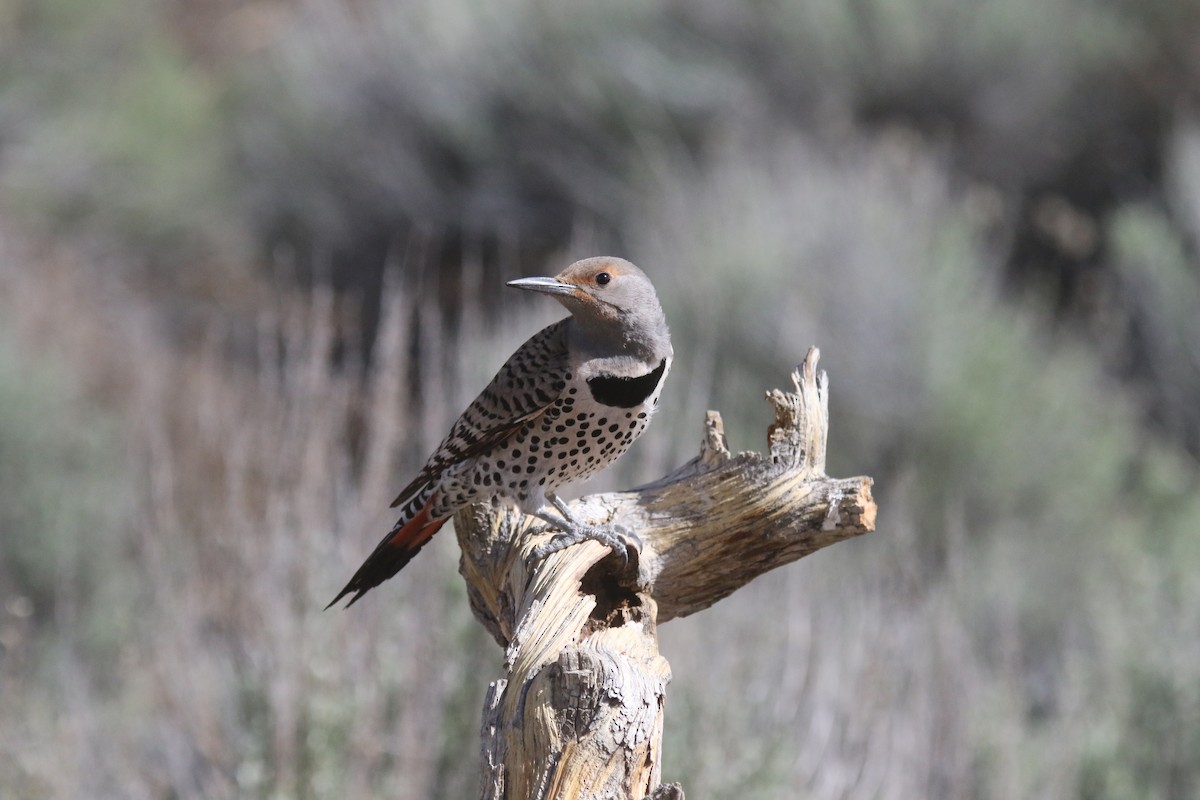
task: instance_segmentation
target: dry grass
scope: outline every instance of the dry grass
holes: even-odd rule
[[[648,478],[692,452],[701,411],[719,382],[736,448],[755,446],[758,391],[783,377],[810,337],[824,344],[833,380],[833,450],[854,467],[881,477],[881,533],[769,575],[706,613],[663,627],[663,649],[676,674],[668,698],[665,777],[707,797],[913,798],[1122,797],[1122,788],[1194,787],[1197,771],[1164,743],[1200,741],[1191,627],[1197,600],[1185,565],[1200,563],[1185,531],[1200,515],[1187,492],[1188,471],[1142,437],[1126,405],[1077,351],[1049,349],[1029,315],[1004,307],[965,265],[988,260],[962,204],[933,163],[902,142],[861,143],[832,159],[803,141],[784,139],[759,150],[734,146],[686,180],[670,162],[649,198],[635,259],[654,263],[674,307],[679,356],[663,416],[609,483]],[[127,499],[101,541],[86,524],[72,530],[76,541],[104,543],[91,572],[94,591],[59,580],[46,608],[27,609],[5,588],[5,658],[0,664],[0,786],[26,797],[470,797],[474,792],[480,699],[501,655],[468,613],[451,536],[441,535],[414,566],[347,613],[320,611],[387,525],[390,496],[508,351],[556,313],[550,304],[505,307],[504,295],[474,287],[457,328],[401,287],[390,286],[373,367],[334,357],[338,337],[354,334],[340,300],[320,290],[306,298],[271,294],[250,336],[212,319],[196,341],[172,341],[162,314],[95,264],[21,248],[10,239],[0,261],[4,327],[30,352],[65,363],[82,389],[119,419]],[[112,623],[106,651],[83,634],[99,618]],[[691,305],[730,323],[706,337]],[[500,328],[487,330],[477,303],[500,305]],[[421,387],[406,385],[414,357],[423,365]],[[1137,716],[1141,707],[1181,710]]]
[[[449,536],[377,600],[346,613],[320,611],[387,523],[385,511],[401,464],[410,466],[461,402],[454,377],[432,373],[420,424],[401,424],[412,413],[402,365],[410,343],[399,320],[409,315],[404,296],[391,295],[399,309],[381,342],[381,358],[400,367],[366,376],[330,367],[335,315],[333,299],[319,292],[309,304],[290,298],[261,320],[258,353],[228,360],[220,331],[194,346],[171,347],[133,293],[116,291],[97,304],[86,288],[96,274],[78,265],[57,265],[36,276],[10,259],[4,274],[8,310],[27,342],[52,329],[54,346],[97,385],[124,418],[137,498],[117,545],[124,555],[106,580],[125,583],[137,601],[112,674],[98,675],[71,652],[48,654],[50,674],[14,676],[49,694],[17,705],[27,724],[21,735],[5,736],[6,754],[25,784],[54,797],[341,796],[458,797],[474,784],[474,763],[459,756],[463,740],[473,738],[484,683],[476,675],[493,673],[497,657],[468,615]],[[76,633],[47,619],[41,637],[72,642]],[[370,432],[361,453],[351,452],[348,431],[359,425]],[[424,342],[426,355],[437,358],[437,342]]]

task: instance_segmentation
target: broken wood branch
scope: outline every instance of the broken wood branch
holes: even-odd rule
[[[729,452],[719,414],[708,412],[700,455],[664,478],[633,490],[585,497],[571,505],[576,518],[621,525],[636,532],[643,543],[624,560],[591,540],[535,561],[531,552],[551,534],[526,535],[539,521],[507,508],[479,504],[459,514],[454,521],[463,554],[461,566],[474,613],[506,650],[505,677],[491,684],[484,710],[482,797],[488,800],[607,798],[683,798],[679,785],[660,785],[663,709],[670,668],[658,651],[656,625],[706,608],[764,573],[835,543],[873,530],[876,511],[869,478],[832,479],[824,473],[828,427],[828,398],[826,374],[817,372],[818,351],[813,347],[793,377],[794,392],[768,391],[776,417],[768,432],[768,454]]]

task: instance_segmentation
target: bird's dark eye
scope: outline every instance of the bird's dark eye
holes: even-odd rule
[[[603,286],[608,284],[611,280],[611,275],[606,272],[599,272],[595,277],[595,282],[599,285]]]

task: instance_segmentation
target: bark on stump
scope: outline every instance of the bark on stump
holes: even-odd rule
[[[671,668],[658,651],[656,624],[706,608],[763,573],[839,541],[873,531],[876,511],[869,478],[831,479],[824,474],[828,425],[827,379],[815,369],[820,353],[813,347],[793,377],[795,392],[768,391],[776,417],[768,432],[769,455],[728,451],[719,414],[709,411],[700,454],[675,472],[635,490],[584,497],[571,506],[577,518],[621,524],[638,533],[644,545],[624,562],[599,543],[585,542],[535,562],[530,553],[552,534],[524,535],[540,521],[511,510],[479,504],[459,514],[454,521],[463,554],[460,569],[466,581],[473,611],[506,651],[506,677],[491,683],[484,707],[482,797],[486,800],[570,800],[600,798],[683,800],[679,784],[660,785],[663,708]]]

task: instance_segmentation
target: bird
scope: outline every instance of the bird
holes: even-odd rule
[[[327,608],[352,593],[347,608],[403,568],[455,513],[472,503],[502,500],[545,523],[534,532],[558,531],[557,535],[532,553],[538,559],[587,539],[600,541],[627,558],[626,542],[637,537],[619,526],[589,524],[576,519],[556,491],[584,479],[619,458],[644,431],[654,413],[674,355],[666,319],[652,283],[637,266],[619,257],[601,256],[575,262],[554,277],[527,277],[507,282],[510,287],[550,295],[569,311],[571,315],[540,330],[519,347],[458,419],[414,479],[399,494],[390,507],[399,508],[399,519]]]

